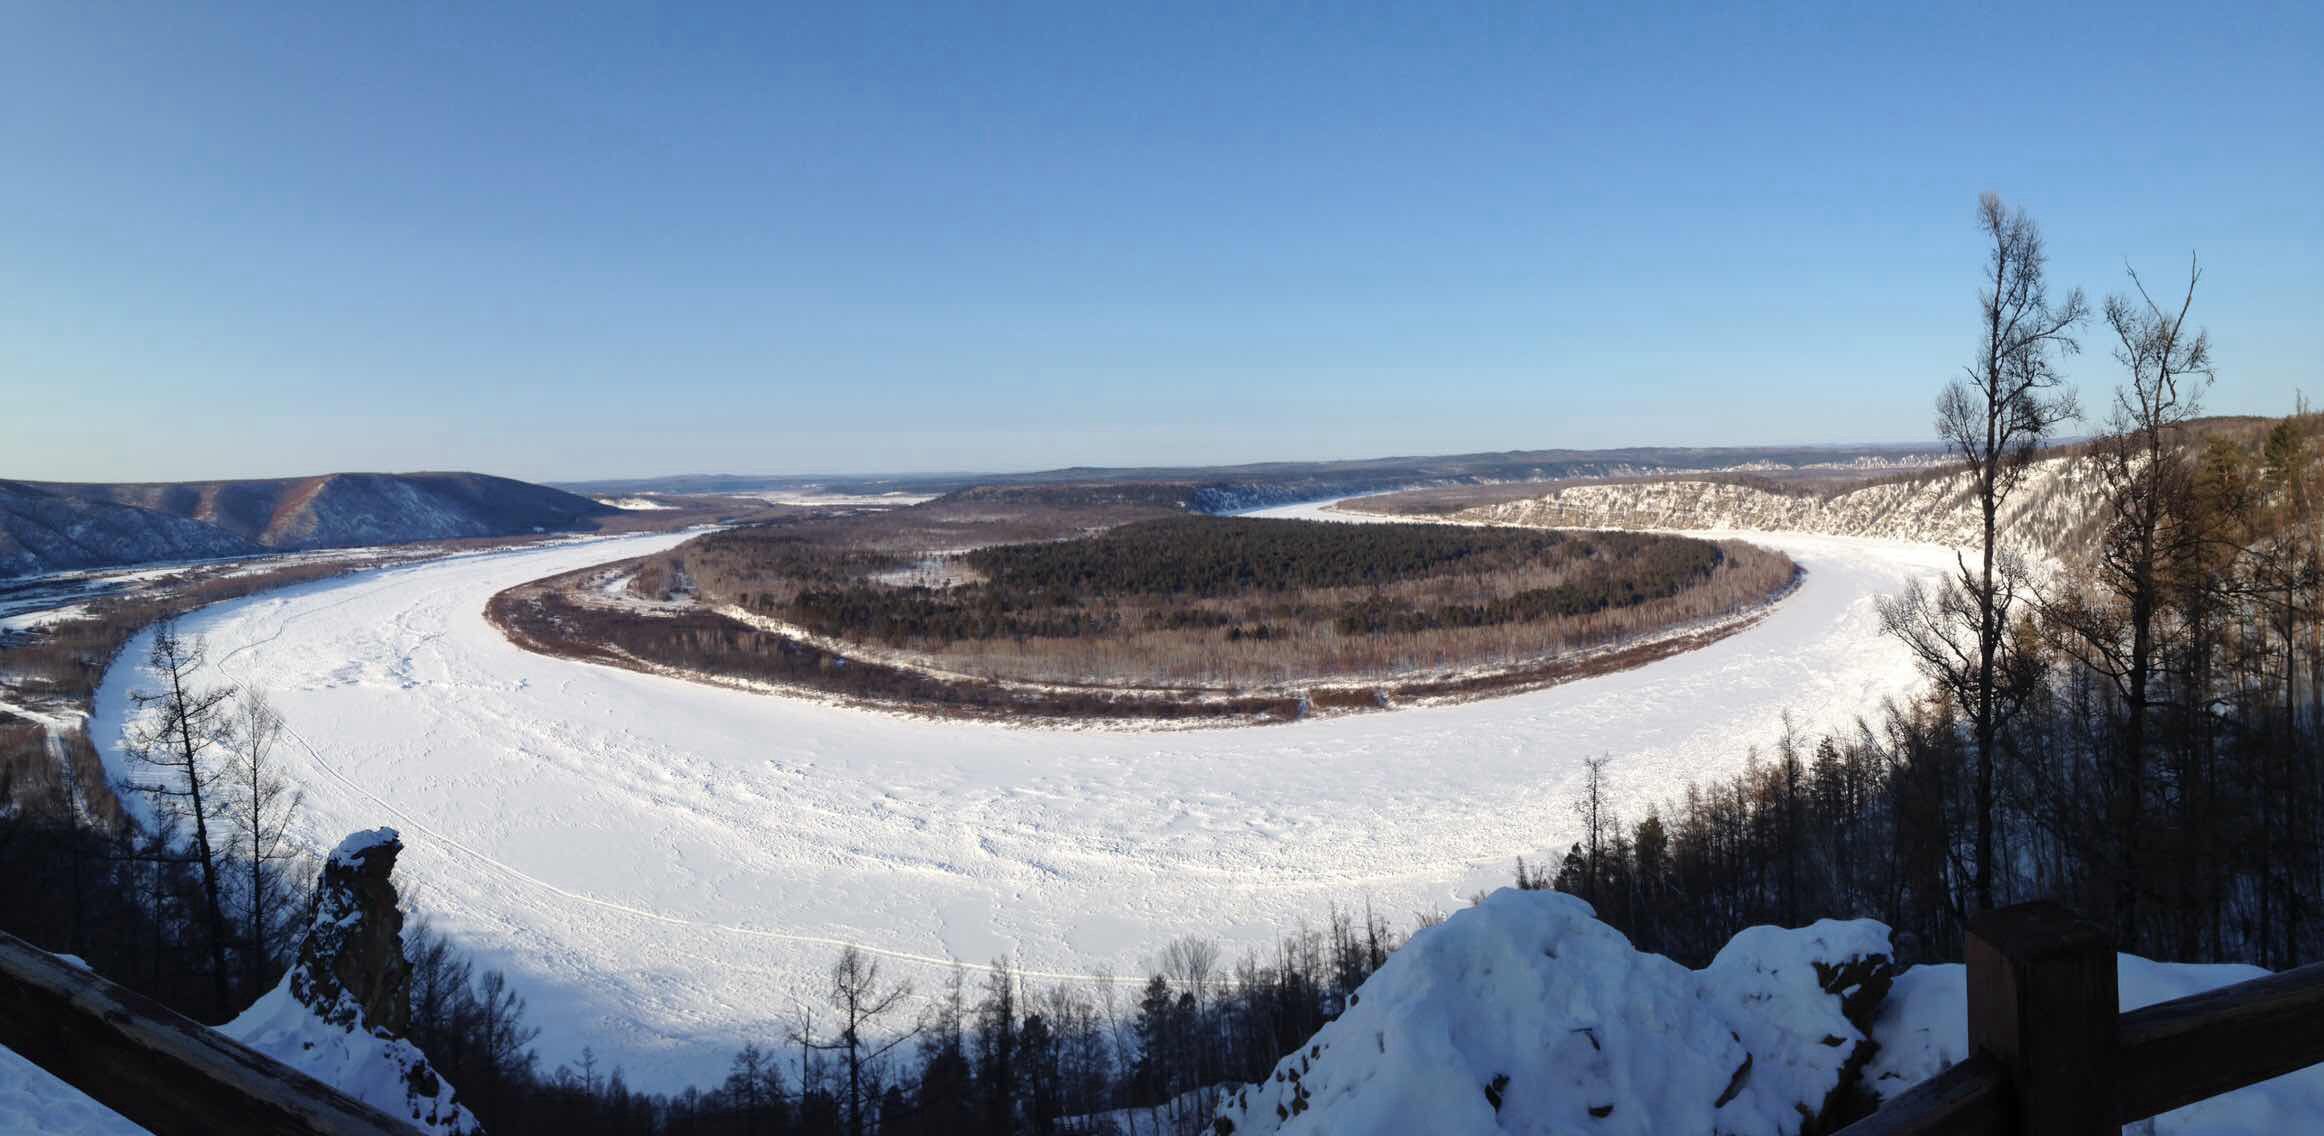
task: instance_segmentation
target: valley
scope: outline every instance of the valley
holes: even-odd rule
[[[1909,658],[1880,632],[1873,602],[1949,562],[1933,545],[1807,535],[1763,538],[1807,570],[1801,587],[1743,633],[1652,665],[1498,699],[1247,730],[1164,732],[992,725],[876,713],[547,657],[513,646],[482,615],[489,597],[519,583],[673,548],[683,537],[660,533],[478,555],[324,581],[208,608],[185,622],[210,642],[215,680],[269,689],[295,727],[306,840],[387,822],[404,831],[418,910],[530,995],[546,1062],[571,1059],[557,1039],[586,1039],[642,1086],[673,1087],[718,1061],[740,1038],[772,1034],[791,1001],[817,999],[836,946],[860,943],[938,987],[950,965],[1010,956],[1028,979],[1088,981],[1107,968],[1129,975],[1168,937],[1198,925],[1235,953],[1335,904],[1370,902],[1386,914],[1448,910],[1572,834],[1571,800],[1586,757],[1609,756],[1625,771],[1624,805],[1640,809],[1676,784],[1728,774],[1743,759],[1736,738],[1775,738],[1788,715],[1803,729],[1845,726],[1857,711],[1918,687]],[[100,690],[93,731],[116,773],[128,692],[146,682],[134,644]],[[1273,511],[1277,517],[1333,517],[1312,504]]]

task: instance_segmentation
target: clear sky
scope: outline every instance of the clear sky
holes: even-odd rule
[[[1955,5],[1307,4],[616,5],[19,3],[0,4],[0,476],[110,480],[282,475],[340,469],[469,468],[536,479],[698,472],[880,471],[1342,457],[1540,447],[1925,439],[1934,392],[1972,349],[1980,190],[2026,204],[2046,227],[2060,283],[2117,289],[2125,260],[2169,284],[2198,249],[2208,270],[2197,313],[2217,339],[2216,411],[2281,413],[2324,369],[2324,5]],[[2118,377],[2097,328],[2072,373],[2096,403]]]

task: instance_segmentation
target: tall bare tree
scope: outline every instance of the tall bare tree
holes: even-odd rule
[[[275,930],[282,921],[291,886],[283,878],[282,865],[298,856],[285,838],[304,796],[284,775],[273,755],[286,729],[285,719],[263,692],[254,690],[240,700],[229,722],[233,753],[229,762],[230,792],[239,855],[245,872],[244,917],[249,947],[245,970],[250,991],[262,991],[272,977]]]
[[[1969,481],[1983,523],[1978,560],[1957,556],[1956,570],[1937,591],[1916,587],[1883,606],[1883,624],[1907,644],[1930,676],[1969,714],[1974,746],[1975,842],[1970,887],[1977,908],[1994,906],[1996,740],[2013,707],[2006,680],[2013,668],[2010,619],[2025,577],[1999,543],[2001,514],[2035,456],[2060,424],[2078,416],[2078,407],[2060,371],[2061,360],[2080,349],[2073,332],[2088,318],[2087,305],[2079,289],[2054,302],[2047,289],[2045,248],[2039,228],[2023,210],[2007,207],[1996,194],[1986,193],[1979,200],[1978,225],[1989,246],[1984,283],[1979,292],[1981,339],[1978,356],[1941,392],[1935,428]]]
[[[1603,858],[1608,837],[1618,824],[1607,796],[1608,788],[1606,771],[1611,762],[1611,754],[1584,759],[1584,784],[1582,793],[1572,803],[1573,812],[1585,827],[1586,877],[1581,893],[1584,899],[1596,906],[1602,903],[1601,889]]]
[[[2117,340],[2114,355],[2128,375],[2117,391],[2107,433],[2094,449],[2107,495],[2106,524],[2087,587],[2072,587],[2056,602],[2042,605],[2055,641],[2081,664],[2110,683],[2123,708],[2118,745],[2107,770],[2105,817],[2117,853],[2107,867],[2119,938],[2126,950],[2136,946],[2141,829],[2145,826],[2147,740],[2167,579],[2205,539],[2190,506],[2194,463],[2176,432],[2200,413],[2200,396],[2214,375],[2207,332],[2188,328],[2188,317],[2201,275],[2199,262],[2191,261],[2185,292],[2174,309],[2157,303],[2133,269],[2128,274],[2135,294],[2112,294],[2104,304],[2104,318]]]
[[[878,959],[849,944],[831,967],[830,1002],[839,1014],[839,1034],[832,1040],[819,1042],[803,1032],[804,1044],[811,1048],[839,1053],[847,1079],[846,1119],[850,1136],[865,1136],[866,1072],[875,1074],[879,1063],[887,1054],[919,1034],[917,1028],[904,1031],[884,1041],[865,1036],[912,995],[909,981],[883,982]]]
[[[157,773],[156,780],[131,783],[132,788],[147,795],[164,815],[190,821],[193,837],[192,858],[200,870],[217,1014],[229,1009],[228,933],[222,901],[217,850],[211,839],[211,823],[222,802],[215,790],[224,770],[209,754],[228,730],[235,691],[230,687],[200,688],[191,684],[205,660],[201,642],[184,640],[171,620],[156,626],[148,661],[164,687],[157,691],[137,691],[131,697],[141,716],[129,736],[128,749],[133,760]]]

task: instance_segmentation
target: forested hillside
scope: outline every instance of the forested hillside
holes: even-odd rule
[[[142,484],[82,484],[0,481],[0,576],[177,559],[571,530],[618,511],[587,498],[537,485],[473,473],[351,474],[290,479]]]

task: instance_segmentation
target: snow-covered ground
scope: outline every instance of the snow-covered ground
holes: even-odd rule
[[[1512,860],[1565,845],[1582,758],[1610,753],[1619,801],[1631,811],[1741,766],[1747,746],[1772,743],[1788,710],[1807,728],[1837,724],[1917,685],[1908,660],[1879,633],[1873,599],[1949,562],[1935,546],[1827,536],[1753,535],[1807,567],[1806,583],[1757,626],[1708,647],[1638,669],[1501,699],[1262,727],[1165,732],[963,724],[849,709],[542,657],[513,647],[481,617],[486,598],[515,583],[671,547],[686,535],[657,533],[479,554],[304,585],[208,609],[185,624],[209,639],[214,679],[267,688],[294,728],[309,841],[325,849],[353,830],[393,824],[408,844],[398,879],[438,926],[527,995],[551,1066],[589,1045],[645,1088],[714,1079],[742,1040],[775,1041],[800,1004],[819,1005],[837,945],[861,943],[931,988],[949,964],[1012,956],[1032,980],[1083,980],[1104,963],[1127,975],[1171,937],[1199,932],[1236,954],[1340,901],[1395,914],[1453,908],[1508,879]],[[117,740],[145,650],[137,643],[100,691],[94,733],[120,772]]]
[[[5,1047],[0,1047],[0,1133],[38,1133],[44,1136],[135,1136],[146,1131],[115,1113]]]

